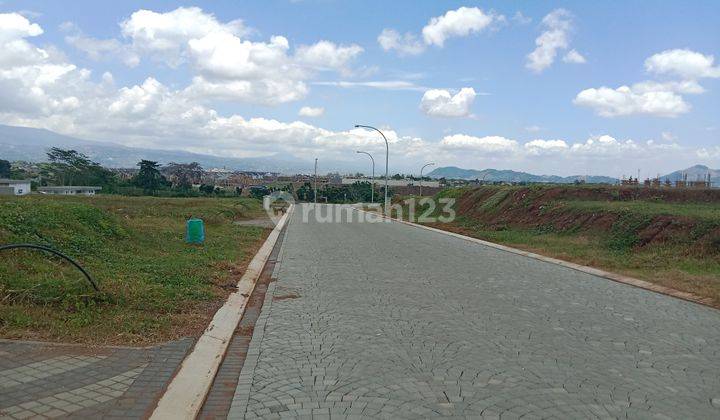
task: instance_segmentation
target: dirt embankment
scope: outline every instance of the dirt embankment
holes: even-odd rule
[[[662,189],[603,187],[502,187],[489,186],[468,190],[457,200],[457,215],[479,223],[488,229],[498,230],[517,228],[560,233],[595,233],[605,235],[610,246],[619,250],[644,248],[656,244],[673,243],[691,245],[687,251],[697,255],[720,255],[720,190]],[[692,206],[700,207],[709,217],[695,217]],[[714,205],[717,205],[717,217],[712,217]],[[664,209],[657,209],[660,204]]]

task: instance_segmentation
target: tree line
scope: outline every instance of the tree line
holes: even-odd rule
[[[48,161],[38,164],[37,184],[44,186],[101,186],[104,193],[134,193],[141,192],[146,195],[155,195],[160,192],[165,192],[161,195],[175,195],[182,196],[202,194],[209,195],[213,194],[222,195],[226,193],[216,186],[202,183],[203,167],[198,163],[170,163],[162,167],[158,161],[142,160],[137,164],[139,170],[133,177],[127,180],[121,180],[116,172],[103,167],[98,163],[93,161],[86,155],[75,150],[67,150],[54,147],[47,152]],[[0,178],[14,178],[19,179],[36,177],[21,171],[14,171],[9,161],[0,160]],[[200,184],[197,194],[193,189],[194,184]],[[243,191],[236,189],[233,193],[238,195]]]

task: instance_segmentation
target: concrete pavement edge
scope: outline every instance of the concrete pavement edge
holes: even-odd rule
[[[247,302],[281,232],[294,208],[290,206],[251,261],[237,285],[237,290],[230,295],[223,306],[218,310],[190,353],[183,362],[178,372],[172,380],[154,410],[151,419],[194,419],[200,410],[229,344],[235,329],[243,315]]]

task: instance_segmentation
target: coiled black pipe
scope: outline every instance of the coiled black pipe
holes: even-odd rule
[[[0,246],[0,251],[14,249],[23,248],[40,250],[51,253],[64,259],[69,262],[82,272],[92,286],[95,291],[100,292],[100,291],[96,283],[87,271],[81,267],[78,263],[68,256],[58,251],[48,247],[40,245],[32,244],[9,244]]]

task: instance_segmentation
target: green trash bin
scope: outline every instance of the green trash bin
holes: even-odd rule
[[[186,242],[192,244],[202,244],[205,238],[204,223],[201,219],[192,218],[187,221],[186,228]]]

